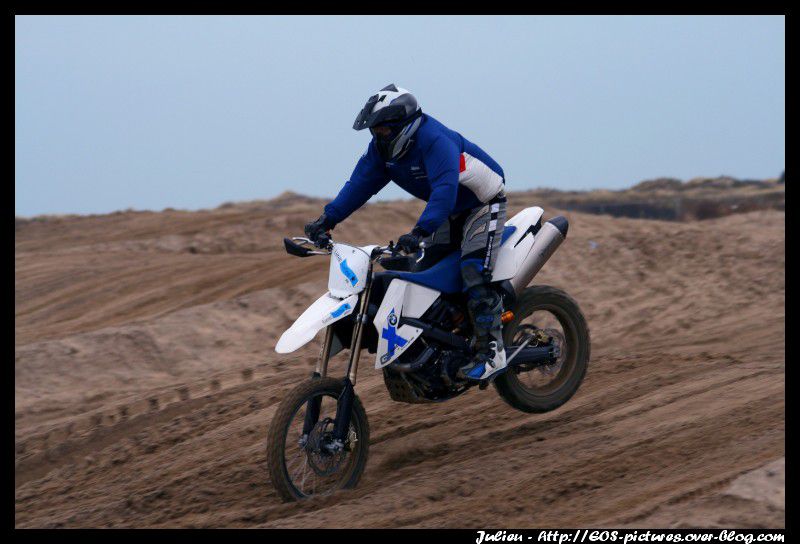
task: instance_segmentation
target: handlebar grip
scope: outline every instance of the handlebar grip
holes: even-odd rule
[[[331,238],[329,234],[325,233],[324,234],[320,234],[317,238],[314,243],[317,248],[323,249],[327,248],[331,242]]]

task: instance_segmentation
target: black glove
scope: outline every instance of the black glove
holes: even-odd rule
[[[307,237],[316,244],[320,241],[328,242],[326,240],[320,240],[320,238],[329,238],[326,233],[335,226],[324,213],[318,218],[318,219],[305,225],[304,230]]]
[[[402,235],[398,240],[397,246],[405,252],[409,254],[417,252],[422,239],[430,235],[428,232],[416,225],[410,233]]]

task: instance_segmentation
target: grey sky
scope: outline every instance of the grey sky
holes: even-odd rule
[[[101,213],[120,209],[207,208],[229,201],[269,198],[287,190],[332,197],[351,173],[370,136],[351,130],[353,119],[368,96],[391,81],[414,92],[424,110],[487,150],[505,169],[509,190],[547,186],[565,189],[627,186],[643,179],[665,176],[682,178],[727,174],[742,178],[778,177],[785,163],[785,19],[781,17],[461,17],[433,16],[399,17],[51,17],[36,16],[15,18],[15,206],[17,215],[49,213]],[[379,198],[409,196],[390,183]]]

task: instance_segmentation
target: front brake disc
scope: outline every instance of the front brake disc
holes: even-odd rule
[[[309,466],[319,476],[328,476],[338,471],[342,463],[346,456],[346,447],[334,453],[329,452],[324,446],[331,443],[334,440],[332,435],[334,422],[331,418],[326,418],[317,423],[309,434],[308,444],[306,451]],[[354,430],[351,427],[351,433],[354,434]]]

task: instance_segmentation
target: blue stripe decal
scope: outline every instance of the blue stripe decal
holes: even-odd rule
[[[340,269],[344,276],[348,279],[352,286],[355,286],[358,282],[358,278],[354,271],[347,265],[347,260],[345,259],[340,262]]]
[[[332,312],[331,311],[331,316],[335,318],[336,318],[340,316],[346,311],[351,309],[351,308],[350,304],[346,303],[341,306]]]
[[[512,225],[507,225],[504,229],[501,239],[501,244],[499,245],[503,245],[511,235],[513,235],[516,230],[516,227]]]

